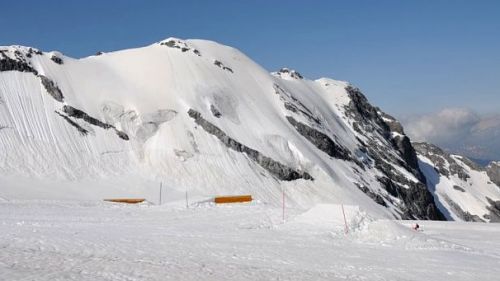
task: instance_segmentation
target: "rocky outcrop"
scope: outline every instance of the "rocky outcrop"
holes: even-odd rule
[[[486,169],[487,173],[491,180],[493,182],[497,185],[500,186],[500,162],[493,162],[489,164]]]
[[[59,57],[55,55],[52,55],[51,58],[51,60],[57,64],[62,65],[63,63],[63,62],[62,58]]]
[[[280,163],[254,149],[248,147],[230,137],[223,131],[215,125],[204,119],[200,113],[190,108],[187,115],[194,119],[195,123],[202,127],[206,132],[216,137],[227,147],[235,151],[246,154],[247,156],[280,180],[287,181],[297,180],[298,179],[313,180],[313,178],[306,172],[295,170]]]
[[[233,73],[233,70],[229,67],[225,66],[222,62],[218,60],[214,60],[214,65],[218,66],[220,68],[229,72]]]
[[[56,114],[60,116],[72,126],[76,128],[79,132],[80,134],[84,136],[88,134],[88,130],[87,130],[82,127],[77,123],[72,120],[67,116],[57,111],[55,111]]]
[[[213,105],[211,105],[210,108],[211,111],[214,116],[214,117],[219,118],[222,116],[221,112]]]
[[[16,50],[15,52],[15,56],[16,58],[14,59],[6,55],[7,50],[0,50],[0,72],[6,71],[10,71],[29,72],[34,74],[37,75],[38,73],[24,57],[22,57],[20,52]]]
[[[103,122],[89,115],[83,111],[68,105],[64,105],[62,111],[67,114],[67,116],[75,118],[84,120],[86,122],[95,126],[97,126],[107,130],[108,129],[113,129],[118,136],[119,137],[124,140],[129,140],[129,138],[127,134],[117,129],[112,125]]]
[[[418,152],[420,154],[430,159],[434,163],[435,167],[440,174],[444,175],[449,178],[451,175],[455,175],[466,182],[471,176],[466,172],[464,168],[460,166],[456,160],[451,157],[451,155],[445,152],[437,146],[427,143],[413,143],[413,145]]]
[[[52,80],[42,75],[39,75],[42,84],[46,90],[53,98],[59,102],[63,102],[64,101],[64,97],[61,90],[58,87]]]
[[[493,200],[487,197],[486,198],[487,200],[490,204],[491,205],[486,208],[490,211],[490,214],[486,217],[492,222],[500,222],[500,200],[496,201]]]
[[[348,85],[346,90],[351,100],[346,108],[347,115],[354,120],[353,125],[354,129],[359,133],[367,136],[372,139],[376,138],[382,141],[388,142],[395,149],[399,152],[400,159],[391,155],[387,149],[379,147],[374,149],[367,148],[370,154],[378,154],[378,158],[388,159],[393,163],[397,165],[402,166],[406,169],[421,181],[425,182],[425,178],[419,168],[416,153],[408,137],[404,133],[403,128],[399,122],[391,116],[383,112],[378,108],[371,105],[359,89]],[[377,145],[374,141],[372,144]]]
[[[294,70],[286,68],[281,68],[280,70],[274,73],[272,73],[282,78],[286,78],[289,77],[294,79],[301,80],[303,79],[303,76],[298,72]]]
[[[404,133],[403,128],[399,122],[391,116],[383,112],[378,108],[371,105],[359,89],[348,85],[346,91],[351,101],[345,107],[346,116],[351,120],[353,129],[359,134],[365,137],[365,142],[358,138],[359,150],[368,156],[371,161],[363,161],[370,166],[378,170],[383,175],[376,177],[382,187],[390,196],[379,195],[399,208],[401,219],[421,219],[444,220],[444,217],[435,204],[434,198],[427,188],[425,177],[419,168],[417,155],[409,139]],[[403,168],[415,177],[410,179],[407,174],[400,172]]]
[[[330,156],[338,159],[347,160],[352,160],[349,150],[348,150],[335,142],[331,138],[315,129],[312,128],[302,123],[297,121],[291,116],[287,116],[286,118],[288,121],[299,133],[316,147]]]
[[[160,45],[172,48],[178,49],[182,52],[184,53],[189,51],[192,50],[192,52],[196,55],[201,57],[201,52],[198,50],[194,48],[192,48],[185,42],[179,39],[171,38],[169,39],[168,39],[159,43]]]

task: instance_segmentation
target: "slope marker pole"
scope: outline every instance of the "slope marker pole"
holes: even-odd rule
[[[344,205],[342,203],[341,205],[342,210],[345,226],[345,234],[349,233],[348,232],[348,227],[346,219],[346,217],[344,209]]]
[[[159,199],[159,205],[162,205],[162,182],[160,182],[160,186]]]
[[[188,193],[186,189],[185,194],[186,208],[189,208],[188,203]]]
[[[283,186],[282,191],[282,218],[284,224],[285,221],[285,190]]]

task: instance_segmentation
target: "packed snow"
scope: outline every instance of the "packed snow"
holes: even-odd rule
[[[149,203],[127,205],[94,201],[65,201],[12,200],[0,203],[0,280],[241,280],[455,280],[495,280],[500,273],[500,224],[417,221],[421,227],[418,232],[412,229],[413,222],[374,219],[357,206],[344,206],[345,219],[340,205],[317,205],[308,210],[287,208],[285,221],[282,220],[282,210],[261,202],[217,206],[207,202],[190,202],[187,209],[183,200],[157,205]],[[347,222],[347,235],[344,229]]]

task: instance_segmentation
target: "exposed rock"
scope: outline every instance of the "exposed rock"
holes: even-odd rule
[[[201,126],[206,132],[215,136],[226,146],[231,149],[238,152],[244,153],[251,159],[257,163],[262,167],[281,180],[288,181],[297,180],[295,179],[315,180],[306,172],[298,171],[288,167],[264,155],[258,151],[248,147],[231,138],[219,128],[203,118],[200,113],[192,109],[189,108],[188,115],[195,120],[195,123]]]
[[[51,58],[51,60],[60,65],[64,64],[63,63],[63,60],[59,57],[55,55],[52,55]]]
[[[2,52],[0,52],[0,72],[7,71],[8,71],[30,72],[36,75],[39,73],[27,62],[27,61],[22,58],[18,57],[15,59],[13,59],[7,56]]]
[[[70,119],[68,116],[64,115],[57,111],[55,111],[55,113],[62,117],[65,120],[71,125],[77,129],[81,135],[85,135],[84,136],[88,134],[88,130],[87,130],[82,127],[77,123]]]
[[[286,68],[281,68],[278,72],[272,73],[282,78],[290,77],[295,79],[299,80],[303,79],[303,76],[298,72],[297,71]]]
[[[68,105],[64,105],[63,108],[63,112],[67,114],[70,117],[79,118],[77,119],[82,119],[88,123],[102,128],[107,129],[113,128],[113,126],[103,122],[95,118],[90,116],[86,113],[81,110],[80,110]]]
[[[211,104],[210,109],[212,113],[215,117],[220,118],[222,114],[220,112],[213,104],[212,106]]]
[[[62,102],[64,101],[64,97],[61,90],[58,87],[53,81],[45,76],[41,75],[39,75],[39,76],[41,80],[42,84],[48,93],[56,100],[60,102]]]
[[[495,201],[488,197],[486,197],[487,201],[491,204],[487,208],[490,212],[488,216],[486,217],[490,219],[490,222],[500,222],[500,200],[496,201]]]
[[[445,218],[437,208],[432,195],[423,183],[412,183],[410,188],[403,187],[386,177],[380,177],[378,180],[388,193],[395,197],[399,198],[405,203],[401,208],[403,212],[402,219],[420,219],[441,220],[445,220]]]
[[[402,213],[400,214],[403,219],[426,219],[441,220],[445,219],[435,204],[434,198],[426,186],[426,179],[419,167],[416,152],[409,139],[405,134],[401,124],[391,116],[383,112],[378,108],[371,105],[359,89],[349,85],[345,89],[351,101],[345,107],[346,117],[352,121],[353,129],[365,138],[365,142],[358,137],[359,151],[372,161],[365,160],[360,162],[375,168],[384,175],[377,178],[382,188],[386,190],[389,196],[384,199],[396,206]],[[416,177],[411,178],[397,167],[403,168]]]
[[[291,116],[286,116],[288,121],[298,132],[310,142],[319,149],[327,154],[332,157],[344,160],[350,160],[352,159],[349,151],[345,148],[338,144],[326,135],[302,123],[297,121]]]
[[[221,62],[217,60],[214,60],[214,65],[215,65],[222,69],[230,72],[233,73],[233,70],[230,68],[226,66]]]
[[[454,189],[462,192],[466,192],[464,188],[460,187],[461,186],[454,185],[453,187]]]
[[[486,170],[488,175],[493,183],[500,187],[500,162],[493,162],[489,164]]]
[[[382,141],[385,141],[392,145],[400,154],[401,160],[397,159],[383,148],[369,149],[371,155],[375,154],[379,154],[379,158],[388,159],[395,164],[405,168],[421,181],[425,183],[425,178],[418,165],[418,159],[415,151],[410,141],[404,134],[402,126],[391,116],[383,112],[378,108],[371,105],[359,89],[348,85],[346,90],[351,100],[346,108],[346,111],[349,117],[355,120],[353,126],[360,134],[367,135],[372,135],[371,138],[377,138]],[[394,132],[400,136],[397,137],[391,136]]]
[[[124,140],[129,140],[129,138],[127,134],[117,129],[112,125],[103,122],[95,118],[90,116],[86,113],[81,110],[75,108],[71,106],[65,105],[63,107],[63,112],[67,114],[70,117],[81,119],[88,123],[92,124],[92,125],[100,127],[107,130],[108,129],[114,129],[115,132],[118,136],[119,137]]]
[[[199,50],[192,48],[185,42],[181,40],[173,38],[172,38],[165,41],[160,42],[159,44],[165,46],[172,48],[175,48],[180,50],[184,53],[189,51],[192,50],[192,52],[196,55],[201,57],[201,54]]]
[[[435,164],[435,168],[440,174],[444,175],[449,178],[452,175],[456,175],[461,179],[465,181],[470,178],[470,177],[462,166],[459,165],[455,159],[438,147],[434,145],[426,143],[413,143],[413,147],[422,155],[428,158]]]

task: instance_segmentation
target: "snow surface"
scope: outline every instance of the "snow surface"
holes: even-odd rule
[[[172,201],[160,206],[147,203],[136,205],[126,205],[96,201],[10,200],[0,203],[0,280],[241,280],[419,280],[494,280],[500,275],[500,224],[419,221],[422,231],[416,232],[409,227],[416,222],[408,222],[374,219],[357,206],[344,206],[349,229],[348,235],[344,234],[344,220],[340,205],[318,205],[305,212],[298,209],[287,208],[286,222],[282,222],[281,209],[260,203],[215,206],[209,203],[192,202],[187,210],[183,201]]]
[[[63,64],[54,63],[50,58],[52,53],[35,54],[27,60],[38,72],[52,80],[61,89],[65,100],[62,104],[50,96],[33,73],[10,71],[0,73],[0,173],[0,196],[9,199],[101,199],[107,197],[126,197],[137,196],[155,200],[159,183],[179,192],[189,191],[204,196],[239,194],[251,194],[256,198],[271,204],[278,204],[282,189],[290,190],[290,202],[306,208],[318,203],[339,203],[361,205],[376,217],[391,217],[400,215],[375,203],[356,187],[357,182],[370,183],[369,188],[377,193],[381,188],[375,177],[378,172],[369,170],[361,176],[353,172],[354,163],[332,158],[319,150],[296,131],[286,118],[289,113],[275,91],[275,84],[293,96],[322,120],[326,132],[354,155],[357,149],[356,137],[350,123],[342,117],[343,107],[350,101],[345,89],[348,83],[327,79],[315,81],[304,79],[283,79],[272,75],[236,49],[209,41],[169,38],[149,46],[76,59],[57,54],[63,60]],[[308,172],[315,180],[278,181],[244,154],[230,150],[217,139],[199,127],[186,113],[191,108],[236,140],[253,149],[294,169]],[[130,138],[129,142],[120,139],[113,131],[90,125],[79,119],[71,119],[88,131],[88,135],[83,136],[58,114],[64,105],[70,105],[125,132]],[[12,58],[17,50],[24,56],[29,47],[3,47]],[[211,106],[216,107],[222,116],[218,118],[212,115]],[[215,60],[232,70],[228,71],[214,64]],[[179,48],[166,46],[172,41]],[[299,116],[295,116],[298,121],[306,122]]]

